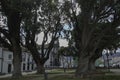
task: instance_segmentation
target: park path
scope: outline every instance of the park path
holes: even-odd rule
[[[35,74],[36,72],[37,71],[33,71],[31,72],[23,72],[22,75],[24,75]],[[4,75],[0,75],[0,79],[1,78],[11,77],[13,75],[11,74],[6,74]]]
[[[112,73],[106,73],[106,75],[120,75],[120,69],[110,69],[110,72]]]
[[[120,73],[120,69],[110,69],[110,71],[116,73]]]

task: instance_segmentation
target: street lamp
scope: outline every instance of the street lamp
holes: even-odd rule
[[[110,67],[109,64],[110,66],[109,61],[109,50],[106,51],[107,61],[107,65],[108,71],[110,71]]]

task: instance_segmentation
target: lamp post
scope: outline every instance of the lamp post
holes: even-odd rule
[[[110,67],[109,60],[109,52],[108,49],[106,53],[107,59],[107,65],[108,71],[110,71]]]

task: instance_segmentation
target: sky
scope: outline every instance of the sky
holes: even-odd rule
[[[67,40],[63,39],[59,39],[60,46],[62,46],[67,47],[68,45],[68,44]],[[44,34],[42,33],[41,33],[38,35],[38,39],[37,43],[40,44],[42,43],[43,38]],[[48,39],[48,44],[50,40],[51,40],[49,36]]]
[[[59,39],[60,46],[62,46],[67,47],[68,45],[68,44],[67,40],[63,39]]]

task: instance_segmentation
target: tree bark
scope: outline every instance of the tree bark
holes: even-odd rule
[[[89,60],[89,71],[94,71],[96,69],[95,64],[95,60]]]
[[[11,77],[16,78],[20,78],[22,76],[21,69],[21,63],[22,59],[21,61],[22,58],[21,53],[22,55],[21,51],[20,40],[20,28],[21,20],[20,13],[18,12],[13,12],[15,11],[12,12],[11,10],[11,14],[10,12],[8,16],[7,17],[7,21],[8,19],[7,23],[10,37],[10,40],[9,40],[11,44],[13,53],[13,68],[14,66],[13,72],[13,76]]]
[[[37,68],[36,67],[37,71],[37,74],[43,74],[45,71],[44,64],[44,60],[41,59],[39,53],[35,51],[36,52],[31,51],[32,56],[36,64]]]
[[[87,57],[80,57],[78,62],[78,66],[76,70],[75,76],[78,77],[78,76],[83,77],[87,72],[88,74],[89,68],[89,64],[88,66],[89,62],[89,58]]]
[[[45,72],[44,64],[37,63],[36,66],[37,64],[37,74],[44,74]]]
[[[98,58],[102,56],[102,49],[96,49],[95,53],[93,53],[93,54],[89,60],[89,69],[90,71],[94,71],[96,68],[95,66],[95,62]]]
[[[13,73],[12,78],[17,78],[17,79],[21,77],[22,76],[21,69],[21,64],[22,58],[21,53],[21,49],[19,45],[15,44],[13,48],[13,63],[14,69]]]
[[[36,67],[37,71],[37,74],[43,74],[45,72],[44,65],[45,61],[44,60],[40,58],[40,55],[38,51],[35,47],[36,46],[30,46],[32,45],[28,43],[27,47],[30,51],[33,58],[36,64],[37,68]]]

